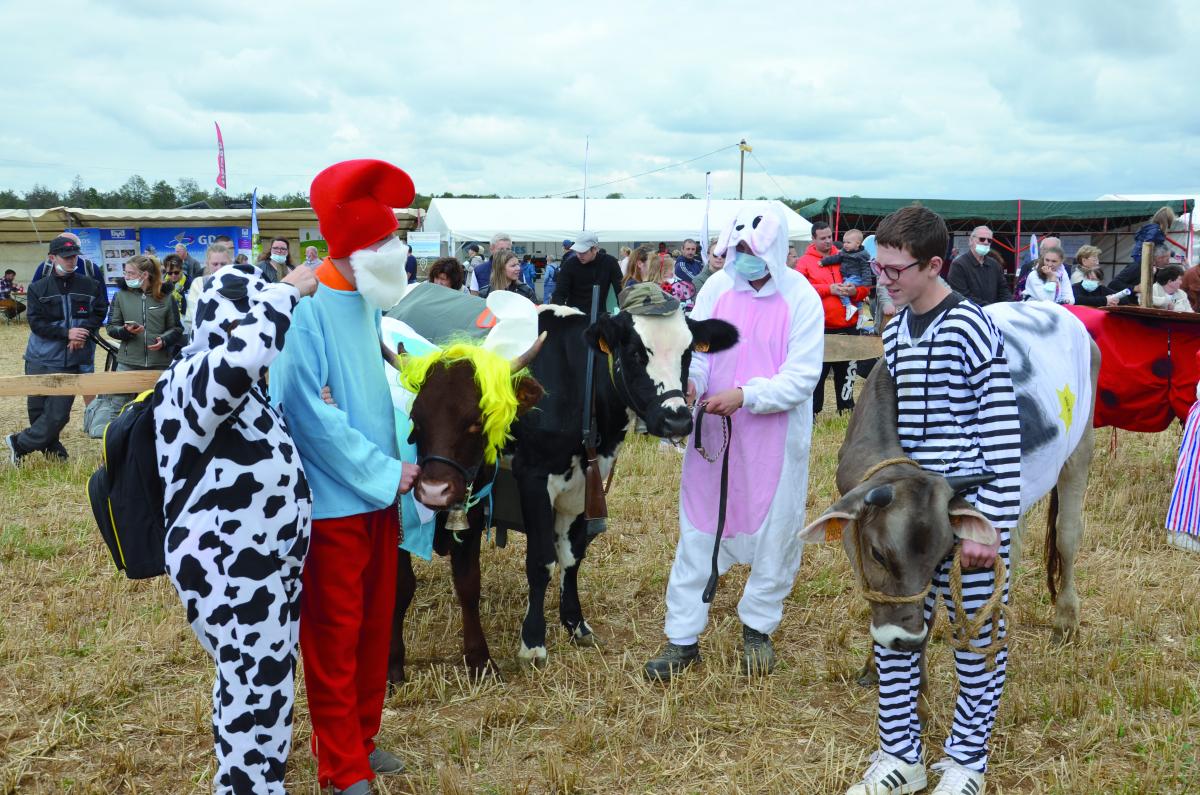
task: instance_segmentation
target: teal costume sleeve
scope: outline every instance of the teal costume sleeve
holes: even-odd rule
[[[310,477],[314,490],[314,503],[326,503],[321,512],[328,515],[338,495],[318,493],[322,480],[338,487],[377,509],[395,504],[402,470],[401,461],[387,454],[350,424],[345,411],[322,400],[321,391],[328,383],[328,371],[321,339],[308,327],[298,324],[292,331],[295,336],[271,369],[271,392],[273,401],[282,405],[289,429],[298,447],[307,473],[313,466],[321,470],[319,475]],[[335,401],[339,390],[333,385]]]

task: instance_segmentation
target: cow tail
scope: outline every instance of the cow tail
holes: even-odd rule
[[[1052,605],[1056,603],[1058,592],[1062,582],[1062,569],[1061,560],[1057,546],[1057,522],[1059,510],[1059,493],[1057,486],[1051,491],[1048,511],[1047,528],[1044,553],[1046,573],[1046,580]]]

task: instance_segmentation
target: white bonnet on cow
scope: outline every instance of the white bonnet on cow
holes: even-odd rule
[[[538,337],[538,309],[530,300],[514,292],[508,291],[493,291],[487,298],[486,304],[489,312],[495,316],[497,322],[487,334],[482,347],[498,354],[509,360],[513,360],[530,350]]]
[[[753,253],[767,262],[769,272],[775,277],[787,269],[788,229],[786,218],[777,202],[762,202],[744,205],[719,236],[714,253],[725,257],[727,263],[732,263],[739,243],[745,241]],[[733,269],[727,270],[736,279],[744,278]]]

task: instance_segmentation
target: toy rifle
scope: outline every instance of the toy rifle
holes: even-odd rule
[[[607,516],[606,497],[597,454],[598,428],[595,413],[595,379],[596,351],[590,344],[587,348],[586,360],[583,423],[583,444],[587,458],[585,474],[585,514],[588,535],[593,536],[605,532]],[[590,323],[595,324],[598,318],[601,285],[595,284],[592,288]]]

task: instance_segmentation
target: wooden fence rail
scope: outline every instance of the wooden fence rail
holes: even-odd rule
[[[0,396],[61,395],[90,395],[136,393],[152,388],[162,371],[123,371],[88,374],[55,374],[6,376],[0,377]],[[835,362],[877,358],[882,355],[882,342],[879,336],[825,335],[824,362]]]

